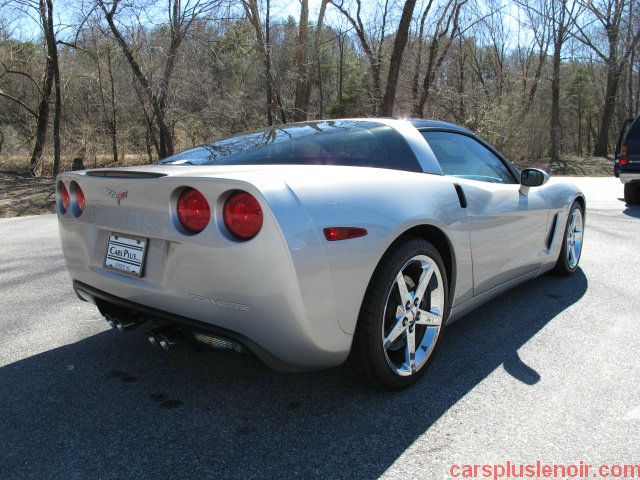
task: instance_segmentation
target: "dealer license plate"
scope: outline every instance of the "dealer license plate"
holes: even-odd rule
[[[136,238],[115,234],[110,234],[109,237],[105,261],[105,266],[112,269],[140,277],[143,273],[147,241],[146,239]]]

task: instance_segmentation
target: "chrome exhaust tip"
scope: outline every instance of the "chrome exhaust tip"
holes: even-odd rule
[[[115,328],[122,334],[135,328],[138,324],[136,321],[127,319],[128,320],[124,320],[117,323]]]
[[[135,328],[145,320],[141,317],[126,316],[128,317],[122,318],[116,317],[109,314],[104,314],[105,319],[110,326],[112,328],[119,331],[122,334],[131,330]]]
[[[149,332],[148,341],[153,345],[161,348],[166,351],[172,351],[183,339],[182,333],[178,329],[171,327],[160,327]]]
[[[111,328],[116,329],[118,324],[117,320],[115,318],[108,314],[107,314],[103,316],[105,317],[105,319]]]

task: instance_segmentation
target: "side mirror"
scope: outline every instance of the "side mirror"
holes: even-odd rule
[[[526,168],[521,173],[521,185],[520,192],[525,195],[527,194],[530,187],[538,187],[544,185],[549,179],[549,174],[544,171],[540,169],[532,168]]]

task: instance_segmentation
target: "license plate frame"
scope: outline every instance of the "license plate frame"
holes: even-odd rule
[[[107,236],[107,243],[104,261],[104,267],[112,271],[138,278],[143,277],[148,247],[148,239],[140,237],[112,232]],[[130,256],[135,254],[140,252],[141,256],[140,262]],[[111,246],[120,250],[116,255],[117,250],[112,250]]]

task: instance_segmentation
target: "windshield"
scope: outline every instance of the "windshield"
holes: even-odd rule
[[[274,164],[297,165],[336,165],[387,168],[412,171],[421,171],[420,165],[402,136],[393,128],[378,122],[363,120],[335,120],[276,126],[261,130],[229,137],[201,146],[190,149],[161,160],[159,164],[188,165],[263,165]]]

